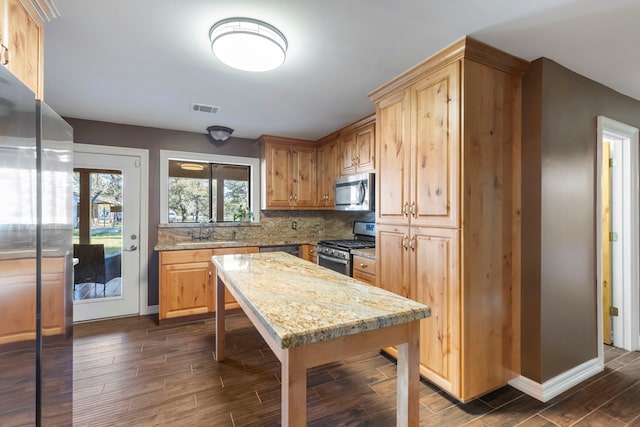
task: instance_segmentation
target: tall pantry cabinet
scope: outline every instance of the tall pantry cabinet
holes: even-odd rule
[[[504,385],[519,373],[519,350],[520,128],[521,77],[528,66],[527,62],[467,37],[462,39],[370,94],[376,105],[376,157],[378,166],[376,220],[377,285],[431,306],[431,317],[421,321],[420,349],[421,375],[464,402]]]

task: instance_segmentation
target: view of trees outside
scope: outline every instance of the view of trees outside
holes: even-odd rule
[[[234,215],[237,211],[249,205],[249,200],[248,181],[224,180],[224,217],[223,221],[234,221]]]
[[[88,177],[90,190],[90,227],[89,244],[105,244],[105,257],[121,254],[122,238],[122,214],[123,192],[123,180],[122,173],[118,171],[100,172],[95,172],[88,170],[80,169],[75,171],[73,175],[74,209],[74,229],[73,233],[74,243],[80,243],[79,228],[79,223],[82,219],[78,218],[80,197],[87,197],[80,193],[80,178],[81,173]]]
[[[175,216],[173,221],[169,218],[171,222],[205,222],[209,220],[209,180],[205,179],[176,177],[170,177],[168,190],[169,210],[174,212]]]
[[[205,170],[193,170],[182,168],[181,161],[169,161],[168,207],[169,222],[205,222],[211,219],[216,222],[233,221],[237,219],[233,217],[239,210],[249,206],[249,168],[244,166],[213,164],[203,164]],[[188,162],[190,167],[194,163]]]

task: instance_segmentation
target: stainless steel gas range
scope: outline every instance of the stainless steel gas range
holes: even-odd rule
[[[355,249],[375,248],[375,223],[371,222],[354,222],[354,239],[350,240],[323,240],[318,242],[317,249],[317,264],[352,277],[352,261],[353,257],[351,251]]]

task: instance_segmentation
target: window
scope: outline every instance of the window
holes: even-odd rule
[[[259,159],[180,152],[161,150],[161,223],[231,222],[237,219],[234,215],[239,209],[248,207],[250,211],[255,211],[259,205],[258,199],[259,185],[258,171]],[[259,219],[257,214],[254,219]]]

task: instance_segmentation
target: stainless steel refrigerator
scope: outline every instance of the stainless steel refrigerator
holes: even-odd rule
[[[45,104],[35,99],[35,95],[6,69],[0,65],[0,426],[70,426],[72,422],[72,268],[72,128]]]

